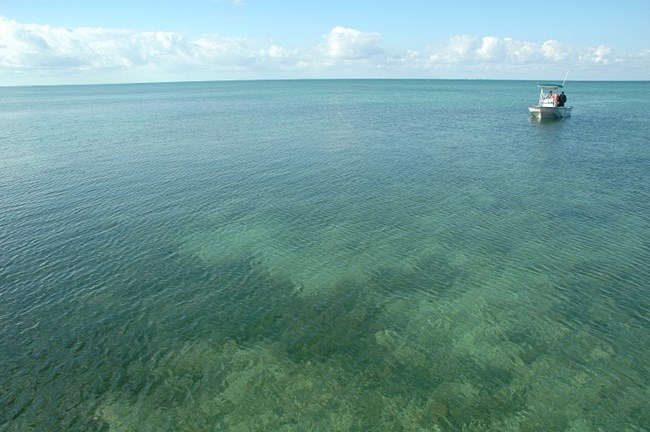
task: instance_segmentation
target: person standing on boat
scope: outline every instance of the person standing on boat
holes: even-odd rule
[[[558,105],[559,107],[563,107],[565,104],[567,100],[567,98],[564,92],[562,91],[559,97],[559,101]]]
[[[560,98],[559,94],[556,93],[553,97],[554,106],[560,106]]]

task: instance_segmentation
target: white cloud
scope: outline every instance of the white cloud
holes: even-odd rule
[[[382,53],[382,49],[379,46],[380,35],[377,33],[370,33],[348,28],[337,26],[332,29],[327,37],[327,41],[323,49],[323,53],[327,56],[336,59],[345,59],[350,60],[368,58]]]
[[[440,52],[440,58],[449,61],[463,61],[472,56],[478,45],[478,40],[477,36],[463,35],[452,37],[449,42]]]
[[[469,35],[460,35],[451,38],[446,45],[431,48],[428,54],[429,64],[460,63],[468,66],[492,63],[501,63],[505,66],[515,66],[525,64],[533,65],[538,64],[552,65],[557,64],[584,64],[588,63],[607,64],[613,61],[622,61],[625,56],[615,54],[612,49],[603,45],[596,48],[586,47],[577,47],[555,40],[548,40],[540,44],[526,41],[517,41],[510,38],[500,38],[493,36],[487,36],[481,37]],[[412,58],[412,52],[408,55]]]
[[[610,62],[610,56],[612,51],[611,48],[607,47],[603,45],[599,45],[594,51],[592,57],[592,62],[599,64],[606,64]]]
[[[562,61],[568,58],[570,53],[570,49],[564,44],[556,40],[548,40],[542,44],[542,52],[545,57],[553,61]]]
[[[506,52],[503,40],[496,37],[491,36],[487,36],[482,38],[481,45],[476,51],[477,57],[486,61],[496,61],[503,60]]]
[[[613,79],[647,79],[650,68],[650,51],[621,55],[605,45],[594,47],[577,47],[553,39],[540,43],[490,36],[460,35],[452,37],[445,45],[430,47],[406,47],[401,51],[389,52],[381,47],[381,34],[337,26],[323,36],[324,42],[305,49],[296,49],[275,43],[262,44],[252,39],[208,34],[192,39],[175,32],[141,32],[122,29],[90,28],[69,28],[20,23],[0,16],[0,84],[22,84],[108,82],[210,79],[372,76],[373,77],[452,77],[471,76],[487,78],[524,78],[535,79],[553,70],[583,71],[587,78],[608,78],[608,73],[631,74],[635,76],[618,76]],[[579,72],[572,72],[573,78],[580,79]]]
[[[41,25],[25,25],[0,17],[0,72],[11,70],[36,76],[54,74],[90,74],[116,70],[135,75],[145,70],[152,74],[196,68],[206,71],[213,69],[238,69],[259,59],[260,51],[251,40],[240,38],[226,38],[215,35],[207,35],[195,40],[190,40],[181,34],[172,32],[138,32],[126,30],[95,28],[79,28],[71,29]],[[278,55],[279,49],[270,49],[271,55]]]
[[[526,63],[539,57],[539,48],[535,43],[516,41],[510,38],[505,38],[504,43],[506,46],[506,50],[510,59],[514,63]]]
[[[565,60],[571,56],[572,52],[565,44],[552,40],[539,44],[523,41],[516,41],[510,38],[500,38],[493,36],[487,36],[481,37],[469,35],[460,35],[451,38],[446,45],[431,48],[429,52],[429,60],[438,63],[461,63],[469,65],[487,63],[501,62],[514,65],[524,63],[552,62]]]

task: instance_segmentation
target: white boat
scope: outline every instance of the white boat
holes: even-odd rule
[[[559,97],[561,91],[563,95],[563,85],[557,84],[537,84],[540,89],[539,100],[537,105],[532,105],[528,107],[529,111],[534,118],[541,120],[549,120],[565,118],[571,116],[572,106],[564,106]]]

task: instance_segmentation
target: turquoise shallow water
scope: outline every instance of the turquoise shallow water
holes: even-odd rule
[[[650,117],[650,83],[575,82],[566,87],[574,117],[558,122],[531,122],[526,107],[537,99],[533,82],[491,81],[350,81],[340,80],[0,88],[0,430],[171,431],[335,430],[436,431],[650,431]]]

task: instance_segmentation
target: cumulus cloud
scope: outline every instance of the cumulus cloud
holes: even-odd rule
[[[461,35],[459,36],[454,36],[442,50],[438,50],[440,54],[435,54],[436,58],[444,59],[450,61],[462,61],[472,56],[477,49],[478,39],[476,36],[466,35]]]
[[[554,39],[540,43],[493,36],[459,35],[451,37],[445,45],[427,47],[405,48],[402,52],[383,49],[381,34],[341,26],[333,27],[314,47],[297,49],[274,43],[264,44],[251,39],[208,34],[193,39],[176,32],[141,32],[123,29],[91,28],[69,28],[20,23],[0,16],[0,77],[4,83],[111,82],[141,80],[170,80],[329,76],[410,77],[421,76],[454,77],[470,75],[468,71],[479,77],[491,77],[488,72],[499,72],[501,77],[530,78],[530,71],[562,68],[602,70],[616,66],[620,70],[634,71],[646,80],[650,53],[621,54],[604,45],[593,47],[578,47]]]
[[[504,38],[505,49],[510,60],[514,63],[525,63],[535,59],[539,56],[539,47],[535,43],[523,41],[516,41],[510,38]]]
[[[609,57],[612,52],[611,48],[603,45],[599,45],[594,51],[592,55],[592,62],[599,64],[606,64],[610,62],[610,58]]]
[[[541,47],[543,55],[547,58],[553,61],[562,61],[568,58],[570,53],[570,49],[564,44],[556,40],[549,40],[544,42]]]
[[[603,45],[596,48],[588,47],[577,47],[553,39],[540,43],[536,43],[492,36],[459,35],[451,38],[446,45],[430,48],[428,52],[428,65],[435,65],[460,63],[470,66],[500,63],[504,66],[531,65],[541,65],[566,64],[575,65],[592,63],[605,65],[613,61],[622,61],[625,56],[621,55],[616,56],[612,49]],[[412,58],[413,54],[409,52],[408,56]]]
[[[202,70],[221,69],[238,69],[256,62],[265,56],[278,57],[281,49],[275,46],[265,51],[256,47],[254,42],[243,38],[221,37],[217,35],[207,35],[193,40],[174,32],[138,32],[126,30],[97,28],[68,28],[29,24],[22,24],[0,17],[0,71],[13,70],[36,74],[40,71],[51,73],[95,73],[110,70],[132,71],[145,70],[151,73],[197,68]]]
[[[382,53],[382,49],[379,46],[380,35],[376,33],[363,32],[358,30],[337,26],[332,29],[327,37],[327,42],[323,49],[323,53],[330,58],[339,59],[346,59],[350,60],[368,58]]]
[[[480,46],[476,51],[478,58],[480,58],[489,61],[495,61],[504,60],[505,54],[506,52],[503,40],[496,37],[491,36],[487,36],[482,38]]]

